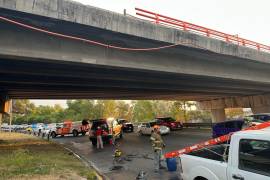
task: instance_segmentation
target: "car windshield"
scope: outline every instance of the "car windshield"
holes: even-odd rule
[[[158,123],[155,122],[150,122],[150,126],[152,127]]]
[[[125,120],[122,119],[118,121],[119,123],[124,124],[122,123],[127,123],[129,121]]]

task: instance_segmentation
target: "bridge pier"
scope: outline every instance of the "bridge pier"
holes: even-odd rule
[[[212,118],[213,122],[217,122],[224,121],[226,118],[224,110],[226,108],[251,108],[254,114],[259,113],[270,113],[270,94],[266,94],[262,95],[250,96],[239,97],[235,97],[218,99],[206,101],[199,101],[197,105],[199,109],[204,110],[210,110],[212,113]]]
[[[262,113],[270,113],[270,105],[266,106],[256,106],[251,108],[253,113],[255,114]]]
[[[211,109],[212,121],[213,122],[221,122],[226,120],[225,109],[223,108],[219,109]]]
[[[7,93],[3,92],[0,92],[0,132],[1,130],[2,124],[3,114],[8,112],[9,108],[8,98]]]

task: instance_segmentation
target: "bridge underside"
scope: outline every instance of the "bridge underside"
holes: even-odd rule
[[[177,100],[189,100],[200,101],[200,108],[212,111],[214,121],[223,121],[225,117],[224,108],[233,107],[250,107],[256,112],[270,112],[270,84],[269,73],[270,65],[269,61],[270,55],[267,53],[187,32],[149,23],[132,17],[124,16],[92,7],[86,7],[67,1],[58,0],[58,2],[45,0],[35,1],[30,5],[27,0],[14,1],[0,1],[5,8],[0,8],[0,16],[8,18],[32,26],[67,35],[96,41],[104,44],[128,48],[151,48],[174,44],[179,44],[170,48],[151,51],[125,51],[113,49],[107,46],[99,46],[84,42],[66,38],[58,37],[35,31],[1,20],[0,25],[0,107],[7,98],[20,99],[152,99]]]
[[[256,95],[269,93],[270,88],[269,71],[270,64],[216,53],[198,48],[182,46],[150,52],[132,52],[115,50],[75,41],[50,36],[42,33],[29,30],[8,23],[0,22],[0,91],[10,98],[51,99],[76,99],[80,98],[103,99],[155,99],[178,100],[193,100],[200,101],[232,97]],[[94,40],[105,43],[126,47],[138,47],[142,48],[163,46],[169,44],[162,42],[114,32],[103,29],[35,15],[5,9],[1,9],[0,15],[28,24],[57,32]],[[188,34],[188,40],[200,40]],[[223,48],[230,47],[224,44]]]
[[[153,71],[138,69],[122,68],[81,63],[64,62],[36,59],[18,59],[18,57],[0,57],[0,88],[3,93],[7,92],[8,96],[12,98],[52,99],[72,99],[77,98],[108,99],[143,99],[194,100],[198,101],[230,97],[243,96],[266,93],[270,86],[247,81],[243,81],[221,78],[216,78],[205,76],[188,75],[184,74]]]

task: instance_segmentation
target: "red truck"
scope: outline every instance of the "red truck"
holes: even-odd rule
[[[70,120],[65,120],[64,123],[59,126],[54,127],[56,128],[51,129],[50,135],[54,138],[59,135],[64,136],[64,135],[73,134],[74,137],[76,137],[80,134],[85,135],[87,131],[88,133],[89,127],[89,126],[88,122],[84,120],[85,121],[79,122],[74,122]]]
[[[171,129],[169,130],[176,130],[181,129],[183,128],[183,124],[182,123],[177,121],[171,117],[156,117],[155,120],[158,125],[163,126],[167,126],[167,127]]]

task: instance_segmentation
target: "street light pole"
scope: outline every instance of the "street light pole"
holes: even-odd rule
[[[11,132],[11,128],[13,115],[12,110],[13,112],[13,107],[12,98],[10,101],[10,117],[9,128],[9,132]]]

